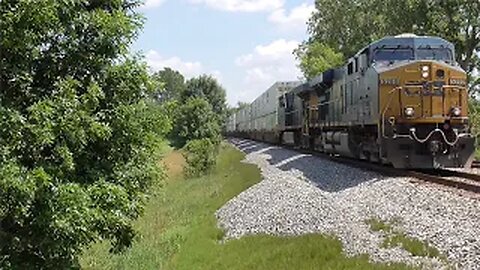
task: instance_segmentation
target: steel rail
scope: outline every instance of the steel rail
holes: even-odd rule
[[[476,160],[474,160],[472,164],[472,168],[480,168],[480,161]]]
[[[413,171],[408,171],[408,174],[413,177],[429,182],[445,186],[463,190],[475,193],[480,194],[480,175],[461,172],[455,171],[445,170],[441,169],[443,170],[438,170],[429,172]],[[452,177],[462,178],[474,181],[479,184],[469,183],[452,179],[447,178]]]

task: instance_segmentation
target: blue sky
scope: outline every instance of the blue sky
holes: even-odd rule
[[[180,71],[188,78],[206,73],[215,76],[227,90],[227,97],[229,104],[233,105],[240,101],[251,101],[277,80],[295,80],[301,75],[291,53],[306,36],[306,22],[313,10],[313,0],[147,0],[141,9],[147,20],[142,33],[134,45],[133,50],[143,52],[153,72],[167,66]]]

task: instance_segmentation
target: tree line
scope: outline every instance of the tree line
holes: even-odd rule
[[[215,163],[215,158],[221,139],[221,134],[230,111],[227,107],[226,100],[226,92],[216,79],[208,75],[203,75],[186,80],[180,72],[167,67],[153,74],[152,79],[156,82],[159,87],[153,92],[152,97],[158,105],[167,108],[168,113],[171,117],[173,127],[168,137],[176,147],[185,149],[184,153],[187,163],[186,172],[188,176],[199,176],[210,171]]]
[[[469,76],[470,86],[471,91],[477,91],[480,83],[480,79],[475,72],[480,66],[479,54],[480,50],[480,2],[468,0],[360,0],[356,1],[344,0],[316,0],[314,12],[308,23],[309,38],[303,42],[294,53],[299,61],[299,65],[306,78],[311,78],[327,69],[341,65],[347,58],[352,56],[362,48],[371,42],[387,36],[393,36],[404,33],[411,33],[422,35],[439,36],[453,43],[456,50],[456,60]]]
[[[102,240],[110,241],[112,252],[119,252],[131,245],[135,236],[132,224],[142,213],[152,188],[164,179],[164,173],[158,164],[162,154],[159,150],[168,138],[175,141],[176,145],[185,149],[188,164],[187,173],[197,176],[209,171],[215,163],[214,153],[219,146],[221,129],[226,116],[225,91],[213,77],[203,76],[185,81],[180,73],[167,69],[152,75],[142,57],[130,54],[130,47],[142,29],[144,18],[137,10],[143,1],[139,0],[65,1],[49,0],[35,1],[1,0],[0,6],[0,269],[64,269],[79,268],[78,256],[92,243]]]

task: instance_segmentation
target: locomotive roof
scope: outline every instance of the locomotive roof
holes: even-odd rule
[[[453,44],[443,39],[438,37],[422,36],[417,36],[413,37],[387,37],[380,40],[369,45],[374,48],[378,47],[389,46],[397,46],[399,45],[404,46],[408,46],[414,48],[424,47],[428,46],[435,47],[439,47],[454,48]]]
[[[419,36],[407,34],[395,36],[388,36],[376,41],[371,43],[358,52],[356,56],[362,53],[366,48],[374,49],[384,47],[399,47],[397,46],[406,47],[417,48],[430,46],[431,47],[443,47],[448,48],[454,51],[454,45],[446,40],[439,37],[431,36]]]
[[[388,36],[371,43],[358,52],[354,57],[350,58],[350,60],[364,52],[367,49],[372,50],[384,47],[408,47],[417,49],[418,48],[424,48],[429,46],[435,48],[442,47],[451,49],[454,53],[454,45],[446,40],[439,37],[429,36],[419,36],[412,34],[404,34],[396,36]],[[307,82],[296,87],[291,92],[298,95],[311,91],[316,88],[328,87],[337,76],[343,69],[343,67],[339,67],[335,69],[330,69],[318,75]]]

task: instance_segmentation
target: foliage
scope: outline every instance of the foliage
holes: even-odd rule
[[[237,112],[248,107],[250,104],[247,102],[238,101],[236,107],[235,105],[234,111]]]
[[[255,165],[243,163],[244,155],[230,146],[223,146],[220,151],[216,169],[209,175],[194,180],[183,178],[171,179],[166,185],[163,192],[151,200],[144,217],[139,220],[137,227],[144,236],[127,253],[115,255],[108,254],[105,244],[97,245],[86,253],[82,261],[82,266],[87,269],[236,269],[409,269],[405,266],[394,264],[390,265],[370,263],[366,256],[348,258],[342,251],[341,242],[329,236],[315,234],[298,237],[278,237],[259,235],[226,242],[219,241],[223,236],[223,232],[218,229],[215,212],[227,202],[238,194],[261,181],[260,171]]]
[[[299,46],[299,48],[294,51],[296,57],[300,62],[299,66],[304,75],[307,79],[311,79],[323,72],[331,68],[338,67],[342,65],[344,61],[342,54],[336,52],[326,44],[319,42],[315,41],[310,43],[305,43]]]
[[[159,82],[161,86],[156,89],[154,93],[154,96],[157,101],[162,102],[172,101],[179,100],[182,94],[186,88],[185,79],[183,75],[179,72],[171,69],[172,68],[165,68],[162,70],[157,72],[152,75],[153,80]]]
[[[213,111],[222,125],[226,121],[227,114],[226,95],[225,90],[217,81],[214,77],[203,75],[198,77],[190,79],[187,83],[186,89],[183,93],[182,98],[180,99],[182,103],[187,101],[189,98],[193,97],[204,98],[212,107]]]
[[[142,18],[133,11],[140,3],[136,0],[90,1],[58,1],[54,0],[36,1],[2,0],[0,5],[0,114],[2,118],[0,128],[0,268],[33,269],[62,269],[75,267],[82,249],[100,238],[112,241],[114,251],[130,245],[134,234],[131,224],[142,212],[148,188],[159,178],[160,171],[156,163],[158,144],[169,128],[168,118],[159,113],[159,108],[144,101],[153,88],[146,67],[136,59],[125,57],[142,24]]]
[[[384,5],[382,0],[362,0],[358,1],[342,0],[335,1],[327,0],[315,0],[315,6],[316,10],[309,22],[309,28],[310,38],[309,43],[318,42],[341,53],[346,57],[350,57],[367,44],[374,40],[385,36],[386,32],[383,17],[385,13],[382,9]],[[387,2],[394,0],[386,0]]]
[[[184,169],[186,176],[193,177],[197,177],[201,176],[210,172],[215,165],[216,161],[216,155],[217,151],[216,146],[210,139],[198,139],[189,141],[184,148],[184,156],[186,161],[186,165]]]
[[[329,0],[315,0],[316,11],[309,22],[309,29],[310,37],[308,43],[320,42],[346,56],[350,57],[367,44],[377,39],[390,35],[395,35],[403,33],[413,33],[421,35],[430,35],[443,37],[455,44],[457,55],[457,60],[469,75],[473,74],[474,69],[479,67],[478,54],[480,47],[480,2],[467,0],[451,0],[447,1],[427,0],[409,0],[405,1],[389,0],[362,0],[358,1],[342,0],[333,1]]]
[[[376,219],[370,219],[366,221],[366,224],[369,225],[371,230],[377,232],[382,231],[386,233],[389,233],[393,231],[393,229],[392,225]]]
[[[469,120],[471,124],[472,127],[471,132],[476,139],[476,146],[477,152],[476,150],[475,157],[480,160],[480,149],[479,145],[480,141],[480,103],[478,100],[474,99],[470,99],[469,102]]]
[[[185,104],[179,106],[175,113],[175,128],[173,132],[176,137],[176,143],[178,147],[183,147],[189,140],[205,139],[209,139],[216,144],[220,141],[220,129],[218,115],[213,111],[212,107],[205,99],[192,97],[188,99]]]
[[[250,105],[248,104],[250,103],[246,102],[239,101],[236,106],[232,107],[228,107],[228,110],[227,117],[229,117],[234,114],[242,110],[243,109],[247,108]]]

